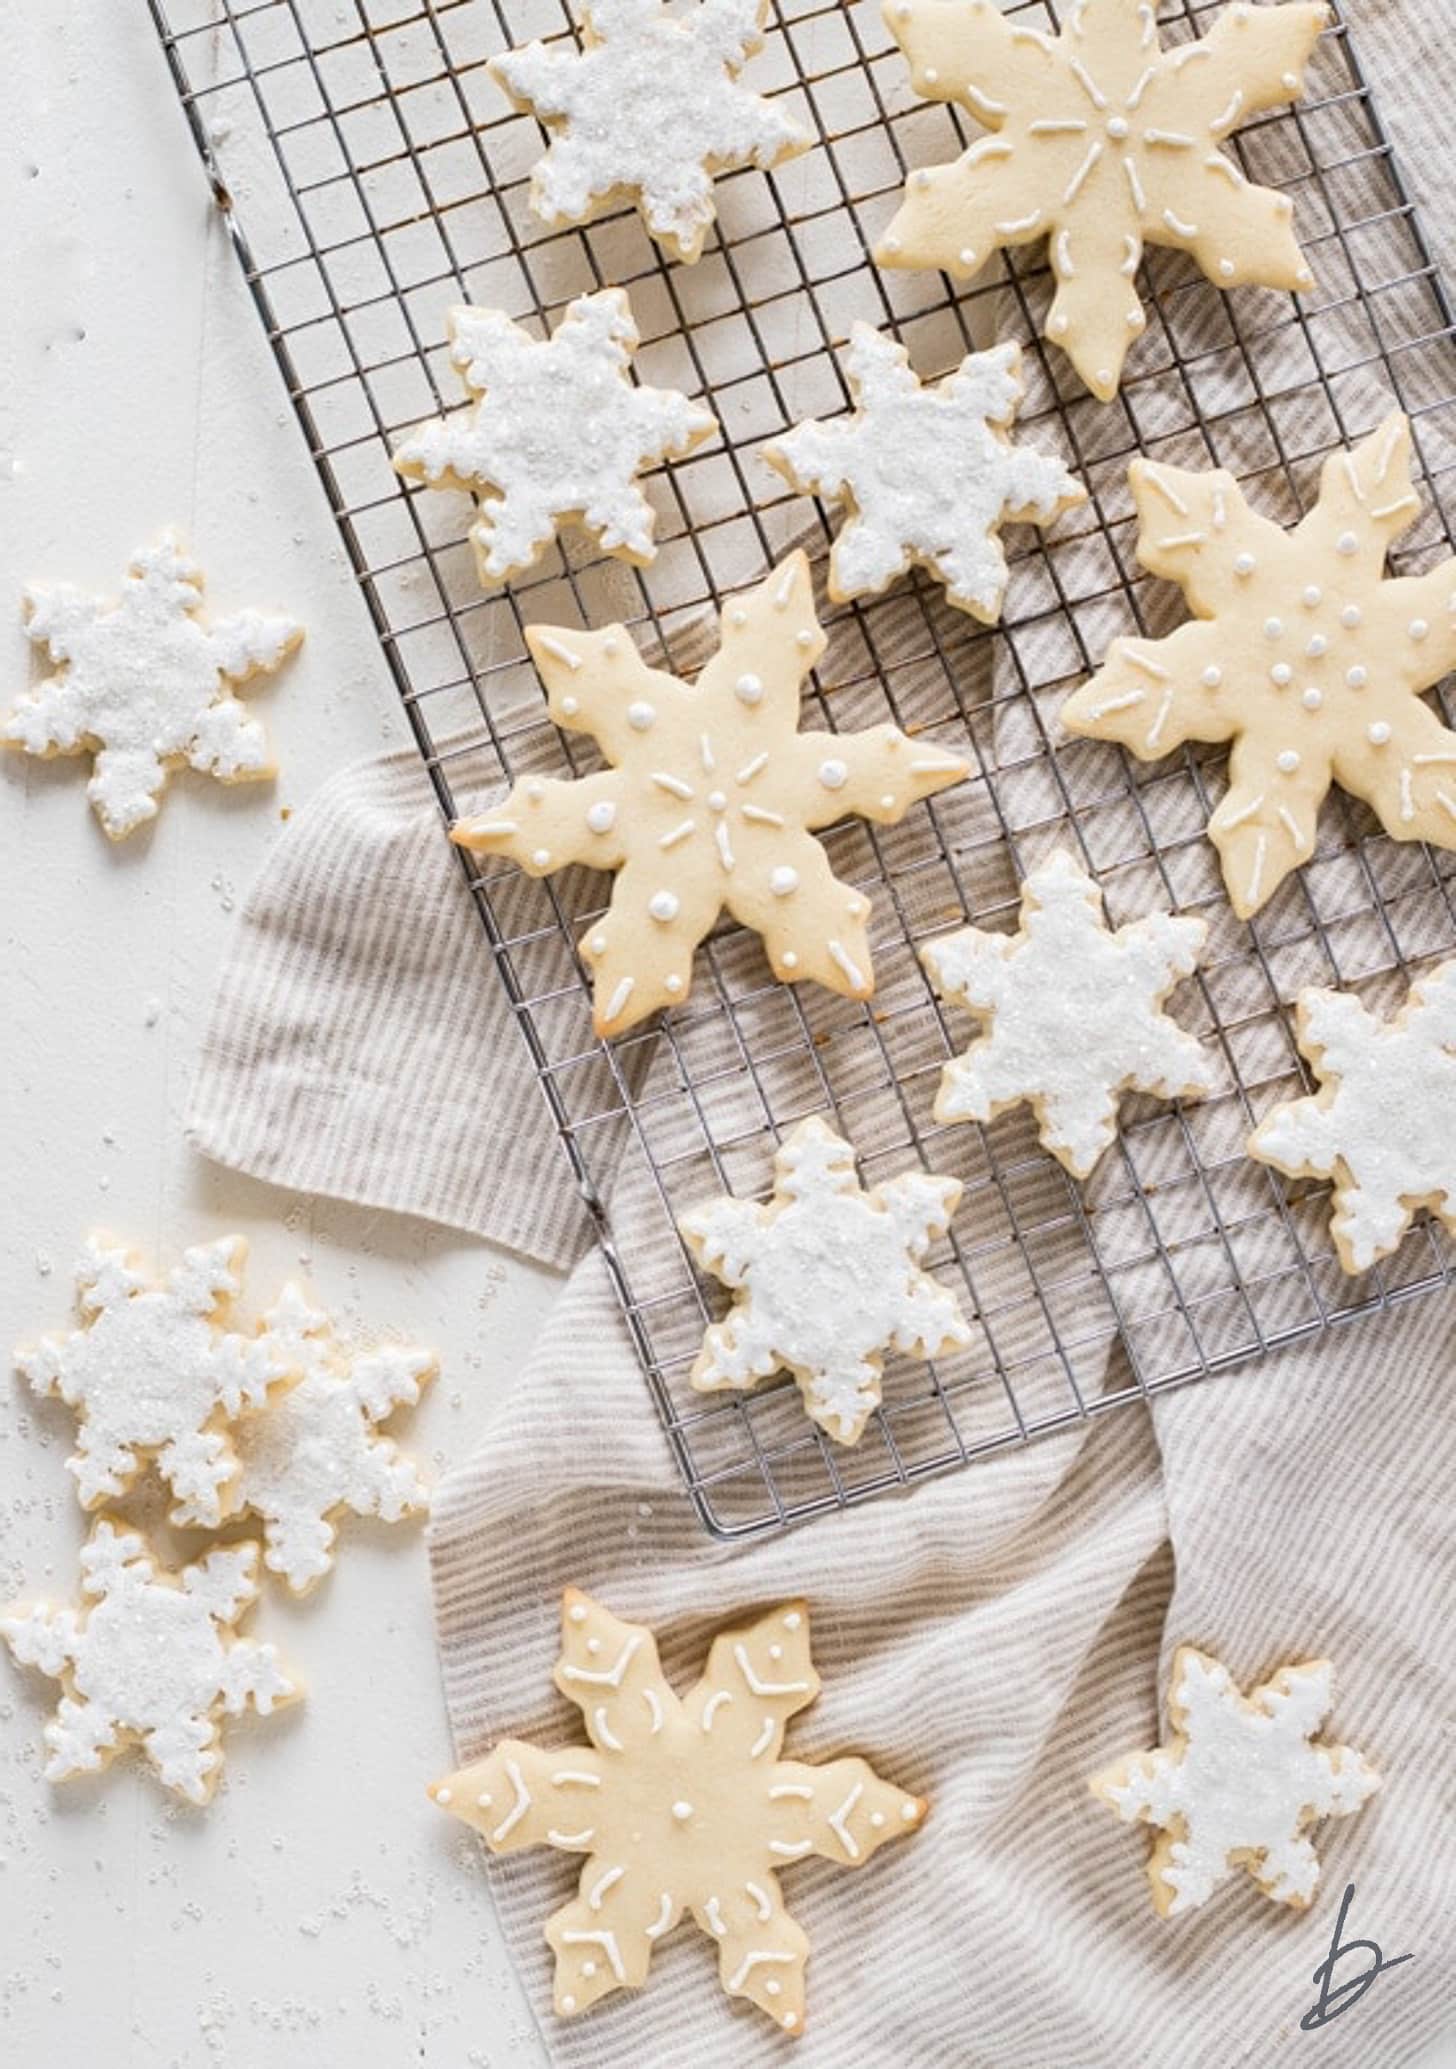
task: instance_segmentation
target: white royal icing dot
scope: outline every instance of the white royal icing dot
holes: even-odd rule
[[[1122,141],[1130,135],[1130,125],[1125,116],[1115,115],[1108,119],[1106,126],[1107,134],[1116,141]]]
[[[1358,551],[1358,540],[1355,534],[1349,530],[1340,535],[1337,541],[1337,551],[1343,556],[1352,558]]]
[[[1233,277],[1235,270],[1232,260],[1225,257],[1219,261],[1219,270],[1222,277],[1229,278]]]
[[[831,790],[837,790],[843,787],[847,780],[848,772],[846,763],[838,758],[830,757],[821,762],[818,772],[818,779],[824,787]]]
[[[492,1805],[492,1798],[489,1792],[481,1791],[476,1798],[476,1806],[481,1809],[489,1809]]]
[[[1427,621],[1417,617],[1411,623],[1408,629],[1411,640],[1417,643],[1425,641],[1428,636],[1430,628]]]
[[[586,1620],[587,1612],[585,1607],[581,1604],[574,1604],[570,1610],[569,1615],[571,1622],[579,1625]]]
[[[677,915],[680,909],[680,902],[677,896],[669,890],[664,889],[655,892],[649,902],[649,912],[654,919],[663,923],[671,922]]]
[[[561,701],[561,709],[564,716],[575,716],[580,710],[579,700],[573,696],[564,696]]]
[[[1265,637],[1272,641],[1277,641],[1282,637],[1284,630],[1283,622],[1278,617],[1271,617],[1265,622],[1264,629]]]
[[[903,1821],[908,1822],[914,1821],[918,1814],[918,1805],[912,1800],[906,1800],[901,1807],[901,1816]]]
[[[691,1803],[683,1799],[679,1799],[671,1805],[671,1814],[674,1820],[680,1823],[686,1822],[693,1816],[693,1807]]]
[[[606,935],[599,933],[592,938],[591,947],[594,954],[601,955],[606,953],[608,945]],[[573,1613],[573,1621],[581,1621],[581,1617]]]
[[[1307,644],[1306,653],[1311,658],[1317,659],[1322,657],[1327,651],[1328,642],[1322,634],[1314,634]]]
[[[447,1786],[442,1786],[436,1792],[436,1801],[443,1805],[447,1805],[452,1801],[453,1791]]]
[[[583,1963],[581,1972],[583,1977],[588,1979],[595,1976],[597,1972],[597,1965],[593,1960],[588,1960]]]
[[[576,2006],[576,2001],[575,1996],[569,1993],[563,1995],[561,2002],[563,2010],[567,2012],[573,2012]]]
[[[806,649],[812,645],[813,636],[808,629],[801,629],[796,635],[796,644],[802,649]]]
[[[1276,766],[1282,773],[1291,774],[1297,770],[1300,764],[1300,757],[1296,750],[1286,749],[1279,753],[1276,759]]]
[[[1304,590],[1302,600],[1305,606],[1310,609],[1317,608],[1321,602],[1323,593],[1318,585],[1311,584]]]
[[[747,706],[757,705],[761,701],[763,694],[763,684],[760,678],[752,673],[744,673],[735,682],[735,693],[740,701]]]
[[[543,847],[533,851],[533,862],[536,867],[541,868],[547,867],[550,861],[550,850]]]
[[[588,1639],[586,1647],[588,1654],[594,1655],[599,1653],[601,1649],[601,1642],[600,1638],[594,1636]]]
[[[599,800],[590,807],[587,816],[587,822],[590,830],[600,835],[612,830],[616,817],[616,805],[609,800]]]
[[[1235,574],[1241,577],[1248,577],[1254,573],[1257,565],[1255,556],[1247,551],[1238,555],[1233,564]]]
[[[798,967],[799,958],[796,952],[790,950],[783,953],[782,964],[785,969],[792,970]]]
[[[678,974],[674,973],[667,976],[664,981],[664,987],[668,993],[675,996],[681,992],[683,987],[683,979]]]
[[[1317,686],[1309,686],[1302,692],[1302,701],[1305,708],[1311,711],[1317,711],[1323,704],[1323,693]]]
[[[608,635],[603,642],[603,653],[610,658],[616,656],[620,650],[620,642],[613,636]]]
[[[958,255],[961,266],[966,269],[975,267],[977,255],[973,247],[962,247]]]
[[[720,790],[713,790],[708,795],[707,801],[710,809],[716,813],[721,813],[727,810],[728,800],[726,794]]]
[[[1387,744],[1391,737],[1391,727],[1385,721],[1374,721],[1367,727],[1367,736],[1371,743],[1378,746]]]
[[[1362,623],[1363,615],[1359,606],[1353,603],[1346,606],[1341,613],[1341,622],[1344,627],[1351,630],[1358,628]]]
[[[879,1829],[883,1828],[885,1821],[884,1813],[879,1811],[875,1811],[871,1813],[870,1820],[871,1826],[875,1829]]]
[[[781,1644],[774,1643],[768,1649],[770,1659],[776,1661],[780,1660],[783,1655],[783,1648]]]
[[[781,1985],[776,1978],[768,1978],[765,1983],[766,1995],[775,1996],[781,1994]]]
[[[784,1627],[790,1631],[794,1631],[800,1628],[802,1621],[802,1614],[794,1609],[785,1614],[783,1621]]]
[[[1270,671],[1272,681],[1279,687],[1286,687],[1292,679],[1292,670],[1288,664],[1278,662]]]
[[[636,731],[645,732],[653,725],[656,715],[654,707],[645,701],[636,701],[629,706],[627,715],[629,724]]]
[[[797,889],[799,881],[798,873],[792,866],[780,865],[771,872],[770,885],[773,895],[781,898],[789,896]]]
[[[525,786],[525,793],[528,799],[533,802],[540,802],[545,794],[545,786],[543,781],[537,777],[528,780]]]
[[[1352,688],[1357,690],[1366,686],[1369,680],[1368,671],[1364,666],[1357,664],[1348,670],[1346,678],[1347,684]]]
[[[1217,666],[1212,664],[1204,669],[1201,679],[1204,686],[1209,689],[1216,689],[1221,685],[1223,678],[1221,669]]]

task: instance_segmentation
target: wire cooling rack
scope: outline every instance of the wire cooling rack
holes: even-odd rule
[[[956,295],[939,275],[880,273],[867,258],[911,165],[943,161],[967,139],[954,112],[917,103],[873,1],[780,0],[747,82],[786,101],[816,144],[772,177],[749,170],[718,181],[720,225],[698,267],[667,267],[627,210],[561,235],[530,217],[525,181],[543,140],[489,80],[487,58],[533,37],[571,34],[563,0],[148,0],[183,104],[446,820],[526,769],[581,770],[591,756],[551,727],[520,635],[523,622],[627,623],[690,674],[712,646],[704,612],[806,533],[818,558],[829,533],[762,463],[757,448],[788,423],[847,405],[833,351],[857,316],[896,329],[927,379],[998,334],[1023,340],[1030,384],[1020,435],[1064,454],[1093,494],[1050,535],[1017,531],[1005,623],[980,629],[917,576],[875,603],[832,611],[809,722],[850,729],[886,717],[974,751],[978,774],[889,832],[853,825],[827,836],[836,868],[874,897],[879,994],[868,1006],[772,983],[755,940],[724,928],[702,950],[690,1003],[608,1046],[595,1041],[575,939],[603,903],[605,879],[578,869],[539,883],[500,863],[466,867],[488,943],[607,1258],[651,1393],[702,1521],[718,1535],[743,1536],[856,1502],[1250,1357],[1447,1280],[1453,1257],[1440,1229],[1422,1223],[1380,1270],[1346,1279],[1329,1244],[1327,1188],[1293,1186],[1242,1155],[1252,1121],[1306,1086],[1286,1006],[1305,983],[1353,984],[1388,1011],[1422,959],[1456,949],[1455,858],[1390,842],[1360,806],[1332,794],[1315,854],[1249,927],[1232,919],[1204,830],[1223,760],[1196,750],[1149,768],[1056,733],[1054,710],[1122,629],[1168,630],[1182,602],[1136,570],[1125,467],[1138,449],[1190,465],[1230,464],[1259,506],[1290,523],[1312,499],[1321,458],[1400,402],[1416,421],[1426,512],[1400,563],[1416,570],[1448,548],[1456,431],[1451,314],[1343,21],[1322,40],[1304,104],[1246,127],[1233,145],[1250,175],[1290,192],[1318,284],[1306,297],[1214,293],[1179,254],[1153,253],[1143,273],[1151,320],[1117,404],[1097,406],[1039,337],[1050,281],[1039,250]],[[962,922],[1009,924],[1018,873],[1066,840],[1099,875],[1113,920],[1165,903],[1210,920],[1207,958],[1176,1008],[1224,1062],[1223,1089],[1187,1110],[1129,1100],[1118,1144],[1080,1189],[1039,1147],[1024,1109],[983,1129],[937,1127],[930,1110],[942,1061],[970,1032],[943,1019],[913,952],[920,939]],[[820,1437],[787,1381],[746,1396],[693,1394],[685,1378],[717,1294],[698,1280],[674,1230],[677,1213],[717,1191],[764,1192],[775,1141],[807,1111],[829,1111],[864,1153],[865,1183],[916,1162],[963,1179],[966,1197],[935,1266],[976,1318],[972,1345],[934,1367],[892,1361],[882,1409],[852,1452]],[[724,436],[650,480],[662,550],[641,573],[594,558],[577,535],[506,592],[481,593],[466,542],[466,500],[405,490],[388,457],[407,428],[463,399],[444,352],[446,311],[464,299],[553,327],[571,294],[625,285],[644,336],[640,377],[707,396]],[[1161,10],[1165,39],[1189,34],[1217,10],[1179,2]],[[1057,26],[1054,6],[1010,7],[1032,26]]]

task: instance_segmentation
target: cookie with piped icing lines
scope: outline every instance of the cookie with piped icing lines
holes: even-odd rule
[[[1456,559],[1447,556],[1422,576],[1386,578],[1387,551],[1420,515],[1408,420],[1399,410],[1353,449],[1333,452],[1323,466],[1318,500],[1292,532],[1255,512],[1228,472],[1195,473],[1138,459],[1129,474],[1139,520],[1138,559],[1151,574],[1180,585],[1196,617],[1166,638],[1114,640],[1104,667],[1061,708],[1062,724],[1075,735],[1119,742],[1144,761],[1160,759],[1188,740],[1230,744],[1228,786],[1209,821],[1231,903],[1241,919],[1257,914],[1290,872],[1314,854],[1319,809],[1332,782],[1368,803],[1392,839],[1456,847],[1456,737],[1421,697],[1456,665]]]
[[[970,1341],[971,1333],[954,1294],[921,1268],[932,1243],[944,1235],[963,1191],[958,1181],[922,1171],[905,1171],[864,1191],[858,1184],[854,1148],[823,1120],[813,1115],[789,1133],[774,1156],[774,1191],[766,1204],[723,1195],[684,1215],[678,1225],[697,1260],[736,1294],[730,1314],[707,1329],[690,1380],[696,1390],[750,1389],[779,1369],[793,1372],[813,1420],[843,1444],[856,1444],[880,1399],[884,1356],[891,1348],[920,1359],[937,1358]]]
[[[572,1588],[565,1592],[556,1686],[583,1713],[587,1742],[548,1748],[512,1739],[431,1787],[432,1800],[480,1833],[493,1853],[545,1845],[583,1859],[577,1894],[550,1917],[544,1933],[556,1956],[553,2008],[562,2017],[578,2016],[612,1993],[644,1985],[655,1947],[687,1917],[714,1943],[724,1992],[751,2001],[790,2037],[803,2031],[808,1937],[786,1907],[778,1878],[799,1861],[816,1858],[841,1868],[862,1869],[883,1844],[916,1831],[928,1809],[925,1800],[883,1780],[862,1757],[809,1762],[784,1757],[786,1724],[819,1693],[805,1604],[789,1601],[715,1636],[702,1677],[680,1696],[661,1671],[654,1635]]]
[[[1125,1822],[1147,1823],[1159,1831],[1147,1868],[1155,1908],[1164,1917],[1177,1917],[1200,1907],[1242,1867],[1270,1899],[1296,1910],[1309,1907],[1321,1869],[1308,1829],[1324,1819],[1352,1815],[1380,1788],[1382,1778],[1359,1751],[1315,1736],[1333,1702],[1333,1666],[1323,1659],[1286,1667],[1245,1697],[1221,1662],[1187,1644],[1175,1652],[1168,1698],[1171,1735],[1166,1743],[1128,1758],[1091,1779],[1090,1789]]]
[[[526,777],[486,813],[458,822],[451,838],[474,853],[507,855],[532,876],[547,876],[576,863],[616,874],[609,909],[582,935],[581,952],[594,972],[594,1028],[603,1037],[623,1033],[659,1008],[684,1002],[691,988],[694,951],[724,911],[762,937],[775,977],[785,982],[813,981],[843,995],[866,1000],[875,990],[867,928],[870,900],[835,877],[815,832],[853,813],[879,824],[898,824],[914,803],[964,779],[969,765],[959,756],[886,723],[857,733],[800,732],[800,689],[827,644],[815,614],[808,560],[796,551],[755,588],[728,599],[720,618],[720,646],[691,687],[644,662],[625,629],[526,628],[526,640],[548,691],[548,712],[560,727],[594,737],[609,766],[578,781]]]
[[[1456,1235],[1456,961],[1448,961],[1415,981],[1401,1010],[1389,1021],[1373,1015],[1354,994],[1318,988],[1305,989],[1297,1000],[1298,1042],[1320,1085],[1316,1094],[1279,1105],[1265,1116],[1247,1142],[1248,1155],[1292,1177],[1335,1179],[1331,1232],[1344,1271],[1362,1273],[1397,1249],[1418,1210],[1425,1206]]]
[[[932,267],[969,281],[1001,250],[1047,240],[1056,286],[1046,328],[1096,396],[1108,401],[1118,390],[1127,353],[1147,325],[1134,279],[1146,244],[1187,251],[1214,285],[1307,289],[1314,278],[1295,236],[1289,197],[1249,182],[1224,145],[1248,118],[1300,98],[1306,61],[1331,14],[1323,2],[1252,6],[1236,0],[1201,38],[1161,48],[1154,7],[1145,0],[1072,0],[1059,36],[1024,24],[990,0],[884,0],[884,20],[909,61],[913,89],[925,99],[953,102],[990,131],[954,162],[916,170],[874,256],[886,267]]]
[[[999,531],[1004,522],[1050,524],[1064,511],[1086,501],[1086,492],[1056,457],[1014,443],[1009,433],[1024,394],[1020,348],[1013,343],[967,355],[951,373],[929,388],[922,386],[904,347],[866,323],[855,323],[842,358],[856,408],[849,418],[803,421],[765,447],[762,456],[799,491],[846,503],[852,513],[833,544],[829,568],[829,594],[836,602],[882,591],[916,561],[942,581],[950,602],[985,624],[999,619],[1009,576]]]

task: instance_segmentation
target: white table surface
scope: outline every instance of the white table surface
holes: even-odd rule
[[[414,1450],[436,1468],[471,1447],[491,1399],[531,1342],[560,1282],[488,1247],[414,1223],[299,1198],[216,1170],[187,1150],[180,1131],[196,1049],[239,904],[290,810],[342,763],[403,737],[377,648],[198,168],[141,0],[25,0],[0,18],[0,64],[18,125],[6,139],[0,228],[0,629],[6,680],[23,684],[31,663],[13,605],[25,580],[54,578],[112,591],[131,550],[178,523],[203,563],[215,606],[290,609],[308,624],[306,649],[259,699],[283,769],[275,789],[177,779],[155,828],[113,848],[85,806],[85,763],[0,757],[0,841],[5,973],[0,1029],[6,1232],[0,1247],[0,1347],[69,1320],[68,1266],[88,1228],[105,1227],[167,1261],[187,1242],[238,1229],[250,1239],[250,1311],[298,1272],[350,1326],[402,1332],[441,1351],[443,1375],[407,1428]],[[38,1777],[49,1684],[0,1665],[0,2058],[67,2069],[95,2055],[118,2069],[270,2069],[347,2061],[357,2069],[491,2069],[544,2061],[532,2014],[503,1952],[475,1844],[429,1807],[422,1786],[449,1761],[420,1533],[352,1524],[333,1577],[301,1606],[270,1585],[251,1627],[277,1641],[308,1687],[308,1702],[276,1719],[230,1727],[226,1785],[205,1814],[175,1807],[133,1759],[57,1794]],[[0,1377],[0,1595],[71,1591],[84,1523],[64,1468],[70,1416]]]

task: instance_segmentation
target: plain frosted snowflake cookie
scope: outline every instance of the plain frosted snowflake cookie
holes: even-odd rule
[[[428,1490],[417,1468],[377,1426],[403,1405],[413,1406],[438,1367],[434,1354],[416,1347],[388,1345],[350,1358],[339,1344],[328,1314],[313,1307],[298,1286],[289,1282],[263,1320],[259,1339],[280,1364],[301,1375],[296,1383],[272,1395],[263,1409],[239,1419],[232,1437],[241,1468],[234,1492],[237,1507],[262,1519],[266,1565],[301,1595],[331,1570],[337,1515],[344,1510],[393,1522],[428,1508]]]
[[[1456,1234],[1456,965],[1455,961],[1443,964],[1414,983],[1403,1008],[1392,1021],[1378,1019],[1352,994],[1311,987],[1299,995],[1296,1008],[1299,1046],[1321,1084],[1316,1094],[1277,1106],[1264,1118],[1247,1143],[1248,1155],[1293,1177],[1332,1178],[1335,1182],[1331,1232],[1345,1272],[1361,1273],[1396,1250],[1420,1207],[1429,1208]]]
[[[31,586],[24,592],[28,637],[47,652],[56,672],[22,694],[0,724],[0,742],[38,757],[92,753],[88,796],[108,836],[118,840],[155,816],[170,771],[184,764],[225,782],[267,778],[275,773],[263,728],[234,694],[251,676],[276,670],[304,635],[293,620],[246,610],[209,627],[199,620],[203,577],[169,534],[137,554],[117,601],[86,595],[69,585]]]
[[[1200,1907],[1242,1866],[1273,1901],[1303,1910],[1314,1896],[1321,1866],[1306,1829],[1324,1818],[1351,1815],[1380,1787],[1381,1778],[1357,1750],[1314,1738],[1333,1701],[1333,1666],[1323,1659],[1287,1667],[1245,1698],[1222,1663],[1187,1645],[1174,1655],[1169,1695],[1170,1741],[1133,1756],[1093,1778],[1089,1786],[1124,1822],[1149,1824],[1161,1831],[1147,1866],[1154,1904],[1161,1916],[1177,1916]]]
[[[1252,511],[1230,473],[1192,473],[1138,459],[1129,474],[1141,525],[1137,557],[1151,573],[1181,586],[1196,618],[1165,639],[1116,639],[1102,670],[1062,706],[1062,722],[1072,733],[1122,743],[1143,760],[1159,759],[1189,739],[1231,743],[1228,788],[1208,823],[1235,913],[1250,918],[1314,849],[1318,812],[1332,781],[1369,804],[1392,839],[1456,847],[1456,736],[1420,698],[1456,664],[1456,559],[1446,558],[1421,577],[1385,578],[1387,550],[1419,515],[1408,420],[1397,411],[1356,448],[1327,458],[1317,503],[1291,533]]]
[[[927,390],[909,365],[906,349],[864,323],[854,324],[843,364],[856,407],[850,418],[802,422],[763,449],[763,457],[800,492],[846,503],[852,514],[835,541],[830,560],[829,593],[837,602],[882,591],[915,561],[944,583],[949,601],[985,624],[999,619],[1008,579],[1006,557],[998,534],[1003,522],[1051,524],[1061,512],[1085,501],[1086,492],[1057,458],[1013,444],[1009,433],[1024,394],[1020,348],[1010,343],[967,355],[953,372]]]
[[[743,86],[736,75],[761,44],[768,0],[703,0],[673,15],[659,0],[593,0],[581,12],[581,50],[536,42],[491,60],[489,69],[518,109],[536,115],[553,139],[531,177],[531,207],[550,226],[582,223],[625,201],[635,201],[649,235],[675,259],[694,264],[715,218],[714,175],[750,165],[766,170],[808,148],[812,139],[777,106]]]
[[[920,956],[940,996],[967,1006],[988,1025],[965,1052],[946,1064],[933,1112],[938,1122],[987,1121],[1024,1100],[1036,1111],[1041,1142],[1075,1177],[1086,1178],[1116,1135],[1119,1095],[1131,1088],[1165,1099],[1196,1099],[1215,1085],[1214,1064],[1199,1042],[1163,1010],[1170,992],[1194,969],[1208,929],[1202,920],[1156,910],[1114,931],[1105,925],[1101,890],[1068,853],[1060,850],[1028,874],[1022,886],[1019,931],[1012,935],[969,927],[925,945]]]
[[[550,1917],[545,1935],[556,1956],[554,2010],[563,2017],[582,2013],[613,1992],[643,1985],[655,1947],[687,1914],[716,1944],[722,1989],[753,2002],[791,2036],[803,2030],[808,1937],[784,1906],[778,1875],[797,1861],[817,1857],[841,1868],[862,1868],[881,1846],[918,1828],[928,1804],[885,1781],[862,1758],[846,1757],[815,1765],[782,1757],[786,1723],[818,1694],[805,1604],[792,1601],[715,1636],[702,1678],[681,1698],[663,1675],[652,1630],[620,1619],[576,1589],[566,1590],[556,1686],[584,1714],[588,1743],[548,1749],[512,1739],[430,1789],[434,1801],[480,1833],[495,1853],[543,1845],[584,1857],[577,1896]]]
[[[172,1523],[215,1528],[236,1507],[239,1464],[228,1424],[246,1408],[261,1408],[270,1390],[293,1376],[296,1368],[277,1346],[225,1327],[228,1304],[239,1293],[247,1243],[237,1235],[190,1248],[160,1285],[149,1285],[136,1255],[93,1235],[76,1270],[76,1289],[83,1326],[17,1351],[16,1366],[38,1397],[57,1396],[78,1415],[77,1451],[67,1462],[86,1508],[125,1494],[149,1456],[174,1497]]]
[[[43,1734],[50,1753],[45,1776],[53,1782],[100,1769],[126,1744],[137,1743],[164,1786],[197,1805],[209,1799],[221,1771],[220,1718],[252,1707],[264,1716],[302,1693],[280,1666],[273,1646],[235,1636],[235,1626],[257,1595],[258,1548],[251,1541],[214,1549],[175,1575],[159,1571],[143,1536],[102,1518],[81,1553],[83,1602],[77,1607],[34,1604],[0,1615],[0,1634],[16,1659],[62,1684],[61,1699]]]
[[[1309,288],[1314,280],[1294,235],[1289,197],[1250,183],[1223,147],[1233,130],[1253,116],[1299,99],[1306,60],[1331,16],[1325,4],[1231,5],[1204,38],[1161,49],[1153,7],[1144,0],[1079,0],[1064,10],[1061,35],[1026,26],[991,0],[885,0],[883,17],[909,62],[913,89],[925,99],[953,102],[990,131],[953,163],[915,171],[874,257],[886,267],[934,267],[962,280],[976,276],[1000,249],[1048,240],[1056,288],[1046,334],[1066,351],[1087,386],[1104,401],[1116,394],[1128,351],[1147,325],[1134,280],[1146,244],[1186,251],[1217,287]]]
[[[864,1192],[858,1184],[854,1148],[817,1116],[797,1125],[775,1153],[775,1190],[764,1205],[723,1195],[681,1217],[680,1230],[698,1262],[735,1293],[728,1317],[708,1328],[690,1377],[697,1390],[750,1389],[777,1370],[793,1372],[812,1420],[845,1445],[857,1443],[881,1396],[883,1359],[890,1348],[920,1359],[940,1357],[969,1342],[971,1334],[953,1293],[920,1268],[933,1242],[944,1236],[963,1189],[951,1178],[909,1170]]]
[[[527,628],[526,639],[548,691],[548,713],[559,726],[594,737],[610,766],[577,782],[527,777],[486,814],[457,823],[451,838],[473,852],[508,855],[530,875],[547,876],[574,864],[617,873],[609,909],[582,937],[581,952],[594,970],[594,1029],[610,1036],[689,996],[694,951],[724,910],[762,937],[776,977],[785,982],[812,980],[850,998],[868,999],[875,987],[866,929],[870,900],[837,879],[814,832],[852,814],[883,824],[898,823],[915,802],[964,779],[969,767],[959,756],[884,724],[855,734],[799,733],[801,685],[826,647],[814,610],[808,559],[796,551],[755,588],[729,600],[720,619],[720,647],[691,687],[645,664],[625,629]]]
[[[474,496],[478,513],[469,534],[482,587],[492,587],[531,567],[568,521],[587,529],[602,551],[641,566],[655,559],[655,513],[638,483],[637,474],[667,457],[682,457],[718,429],[711,411],[680,393],[633,382],[629,373],[640,339],[625,291],[611,289],[574,299],[553,336],[540,341],[498,310],[459,306],[447,318],[452,360],[473,400],[466,412],[421,425],[393,453],[395,469],[405,478]]]

